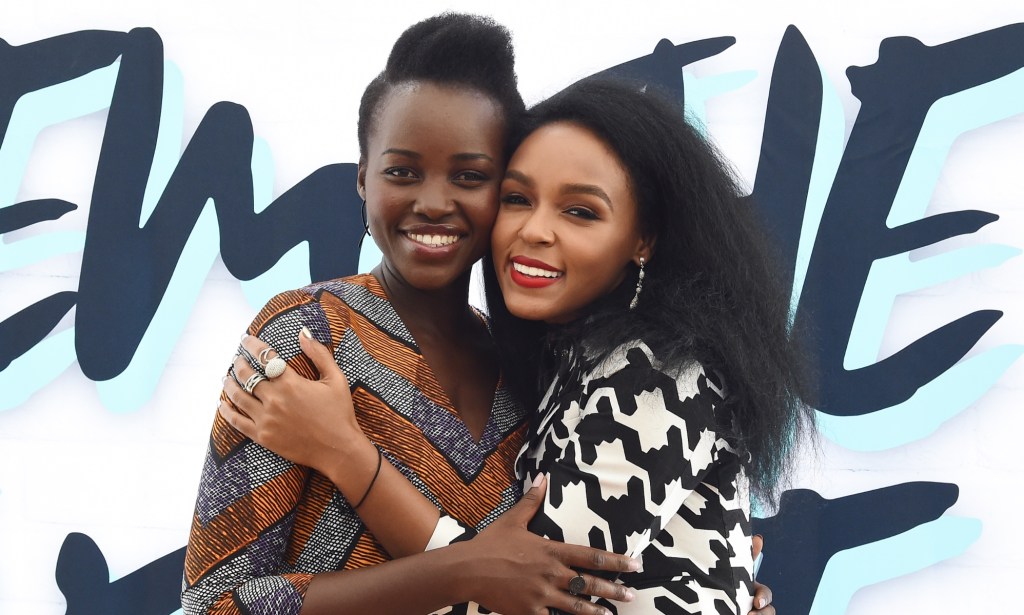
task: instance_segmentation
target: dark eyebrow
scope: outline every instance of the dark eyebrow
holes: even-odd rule
[[[460,153],[452,156],[452,159],[458,161],[483,160],[494,163],[493,157],[483,153]],[[381,153],[381,156],[392,154],[418,159],[422,158],[421,154],[415,151],[398,148],[388,148]]]
[[[396,148],[388,148],[381,153],[382,157],[389,154],[395,154],[418,159],[422,157],[421,154],[414,151]]]
[[[581,184],[575,183],[564,185],[561,190],[561,194],[565,195],[574,194],[585,194],[594,196],[604,201],[610,208],[615,209],[610,198],[606,192],[598,186],[589,184]],[[523,173],[514,169],[508,169],[505,174],[505,178],[514,180],[530,188],[534,188],[536,184],[532,179]]]
[[[563,186],[561,192],[563,195],[574,194],[585,194],[594,196],[604,201],[610,208],[614,208],[610,198],[605,191],[598,186],[587,184],[568,184]]]
[[[531,188],[535,187],[533,180],[523,173],[513,169],[507,169],[505,173],[505,179],[511,179]]]
[[[452,156],[452,160],[464,161],[481,160],[485,160],[489,162],[493,163],[494,161],[492,157],[486,154],[482,153],[460,153]]]

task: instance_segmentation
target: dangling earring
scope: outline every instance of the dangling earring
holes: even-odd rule
[[[365,237],[370,235],[367,221],[366,212],[366,202],[363,198],[361,208],[361,220],[364,227],[365,233],[359,239],[357,245],[357,249],[361,251],[362,245]]]
[[[644,267],[645,263],[645,259],[640,256],[639,263],[639,274],[635,294],[629,305],[629,310],[634,310],[638,304],[639,297],[642,290],[645,273]]]

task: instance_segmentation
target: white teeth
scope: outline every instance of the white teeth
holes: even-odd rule
[[[408,237],[417,242],[432,247],[436,247],[447,246],[452,244],[459,240],[459,236],[455,235],[431,235],[407,233]]]
[[[522,274],[533,277],[558,278],[562,276],[562,272],[551,271],[534,267],[526,266],[513,261],[512,265],[515,270]]]

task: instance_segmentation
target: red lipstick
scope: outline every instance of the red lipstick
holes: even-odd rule
[[[541,261],[521,256],[511,257],[508,269],[511,280],[520,286],[533,289],[546,287],[554,284],[561,279],[563,272]],[[532,272],[517,270],[516,264],[523,268],[530,268],[541,271]],[[545,275],[541,272],[549,272],[556,275]]]

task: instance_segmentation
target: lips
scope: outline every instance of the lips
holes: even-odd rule
[[[437,254],[445,254],[455,249],[455,245],[467,235],[456,227],[445,225],[434,225],[420,224],[402,229],[402,234],[416,246],[417,252]]]
[[[406,236],[415,242],[430,247],[442,247],[450,245],[461,239],[459,235],[439,234],[428,234],[406,233]]]
[[[541,261],[522,256],[516,256],[511,259],[511,264],[509,268],[509,275],[513,282],[525,288],[542,288],[557,283],[565,273]]]

